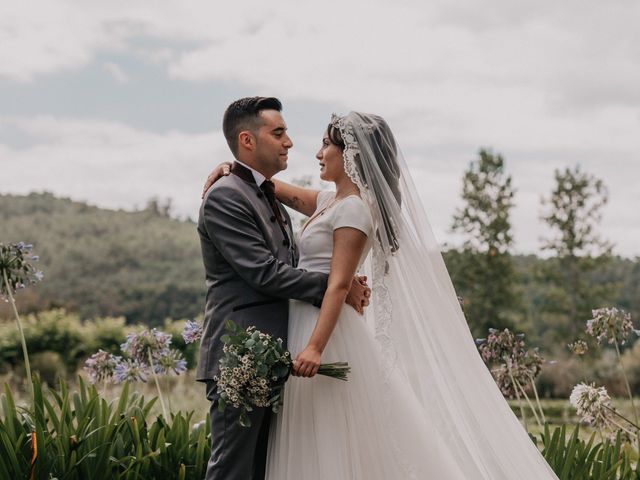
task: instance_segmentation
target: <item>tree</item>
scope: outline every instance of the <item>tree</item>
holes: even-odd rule
[[[515,191],[512,185],[512,177],[505,173],[505,163],[503,157],[482,148],[479,152],[479,159],[470,163],[468,170],[464,173],[462,196],[464,207],[456,211],[452,227],[453,231],[465,234],[466,238],[462,251],[447,256],[452,268],[452,276],[464,299],[464,307],[471,330],[477,336],[483,336],[490,327],[501,329],[513,327],[513,311],[519,302],[514,287],[516,275],[511,256],[509,251],[513,241],[511,230],[510,217]]]
[[[549,198],[542,198],[541,203],[546,210],[541,216],[553,233],[549,237],[543,239],[542,249],[553,253],[554,257],[547,261],[542,272],[550,286],[546,310],[552,313],[564,315],[566,319],[565,332],[558,333],[569,334],[575,337],[586,319],[590,318],[590,311],[606,299],[611,300],[617,285],[610,282],[598,284],[592,281],[593,272],[611,262],[612,244],[598,236],[596,229],[602,218],[602,209],[608,201],[608,192],[603,182],[594,176],[582,171],[579,165],[572,169],[556,170],[554,175],[555,185]]]
[[[148,200],[144,211],[148,212],[153,215],[167,218],[171,218],[172,204],[171,198],[167,198],[163,203],[158,197],[153,197]]]

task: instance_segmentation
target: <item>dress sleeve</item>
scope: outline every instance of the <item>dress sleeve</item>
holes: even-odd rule
[[[344,227],[348,227],[355,228],[370,236],[373,226],[371,216],[369,209],[363,200],[356,196],[343,199],[335,206],[336,210],[333,220],[333,230]]]
[[[330,190],[320,190],[318,194],[316,202],[316,211],[322,209],[332,201],[335,196],[335,192]]]

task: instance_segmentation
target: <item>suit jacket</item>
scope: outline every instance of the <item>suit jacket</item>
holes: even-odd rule
[[[205,269],[207,290],[203,333],[200,348],[196,380],[207,381],[217,375],[219,361],[222,355],[222,345],[220,338],[224,333],[224,321],[229,318],[243,327],[254,326],[261,331],[283,339],[286,344],[288,325],[288,299],[298,299],[320,307],[326,288],[328,275],[320,272],[309,272],[295,268],[298,258],[289,216],[278,201],[278,207],[286,223],[283,227],[278,223],[264,195],[247,169],[235,163],[232,174],[218,180],[207,192],[199,212],[198,230]]]

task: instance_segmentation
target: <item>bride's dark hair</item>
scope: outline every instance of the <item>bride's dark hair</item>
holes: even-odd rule
[[[398,148],[391,129],[383,118],[376,115],[369,115],[360,118],[364,121],[364,130],[370,137],[370,143],[375,149],[374,156],[376,160],[376,164],[387,185],[369,184],[361,158],[359,154],[355,155],[354,162],[360,178],[365,186],[372,192],[376,200],[384,198],[384,190],[387,186],[397,202],[397,207],[400,208],[402,201],[400,189],[400,169],[398,161]],[[399,249],[397,226],[390,221],[392,213],[385,210],[385,202],[379,201],[380,211],[387,241],[393,253]],[[339,129],[334,124],[329,124],[327,128],[327,135],[330,142],[344,150],[346,146]],[[377,234],[378,241],[382,242],[380,230]]]

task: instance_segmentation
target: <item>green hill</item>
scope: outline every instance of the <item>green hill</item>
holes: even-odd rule
[[[86,318],[101,315],[123,315],[131,322],[159,324],[167,317],[177,318],[194,317],[202,311],[204,303],[204,276],[196,227],[192,221],[181,221],[169,218],[152,201],[146,210],[134,212],[107,210],[62,198],[57,198],[48,193],[40,194],[33,193],[27,196],[0,195],[0,241],[5,243],[23,241],[34,244],[34,252],[40,256],[39,266],[45,273],[45,280],[36,287],[20,293],[19,300],[23,311],[33,311],[63,305]],[[0,315],[7,317],[8,311],[5,306]]]
[[[62,306],[86,319],[98,316],[125,316],[129,322],[140,322],[153,325],[160,324],[168,317],[176,319],[194,317],[202,313],[205,293],[204,276],[196,227],[192,221],[180,221],[169,217],[166,210],[152,201],[145,210],[134,212],[107,210],[51,195],[34,193],[26,196],[0,195],[0,243],[23,241],[34,244],[45,276],[44,282],[19,294],[20,308],[24,313]],[[549,301],[555,294],[536,273],[547,260],[529,255],[515,257],[519,291],[523,300],[521,310],[512,313],[518,327],[543,342],[561,319],[549,314]],[[616,284],[618,293],[606,303],[620,306],[632,312],[636,321],[640,320],[640,261],[617,257],[605,268],[594,273],[590,281],[595,284]],[[466,271],[460,267],[461,253],[451,250],[444,255],[460,294],[467,298],[470,292],[464,290]],[[10,317],[9,309],[0,302],[0,317]]]

